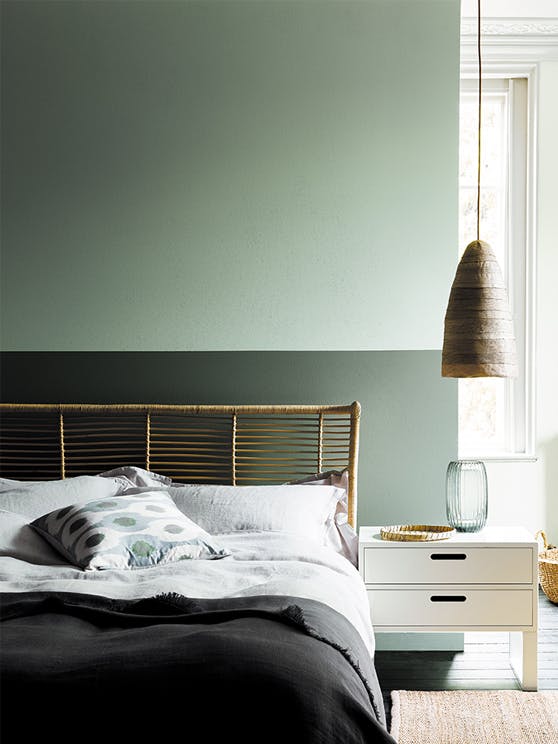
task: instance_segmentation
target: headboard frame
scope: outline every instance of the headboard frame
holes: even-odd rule
[[[328,470],[349,468],[349,521],[355,527],[360,405],[354,401],[351,405],[191,405],[119,404],[103,405],[71,404],[0,404],[0,476],[22,480],[47,480],[102,472],[122,465],[133,465],[166,475],[180,482],[242,485],[282,483]]]

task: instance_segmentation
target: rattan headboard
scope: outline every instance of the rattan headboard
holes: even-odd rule
[[[326,470],[348,468],[350,476],[349,519],[352,525],[356,525],[356,490],[360,404],[356,401],[350,405],[257,406],[189,405],[162,405],[0,404],[0,476],[24,480],[47,480],[102,472],[122,465],[133,465],[164,474],[179,482],[232,484],[237,485],[282,483]]]

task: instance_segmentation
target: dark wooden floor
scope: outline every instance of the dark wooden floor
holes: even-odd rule
[[[428,651],[414,652],[380,651],[376,653],[376,666],[389,720],[391,704],[390,692],[395,689],[420,690],[445,690],[468,689],[472,690],[495,689],[521,689],[508,662],[508,633],[465,633],[465,650],[461,652]],[[558,689],[558,605],[551,603],[541,590],[539,598],[538,678],[539,690]]]

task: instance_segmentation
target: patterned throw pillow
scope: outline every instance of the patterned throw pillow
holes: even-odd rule
[[[181,560],[221,558],[229,554],[204,530],[179,511],[168,494],[160,491],[149,491],[141,493],[107,498],[69,506],[51,512],[36,519],[30,525],[70,562],[84,569],[137,569]]]

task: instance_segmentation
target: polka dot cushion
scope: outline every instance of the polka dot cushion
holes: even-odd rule
[[[85,570],[116,569],[138,569],[177,561],[221,558],[230,554],[204,530],[178,510],[170,496],[162,491],[149,491],[141,493],[117,496],[69,506],[51,512],[36,519],[31,526],[68,560],[75,565]]]

